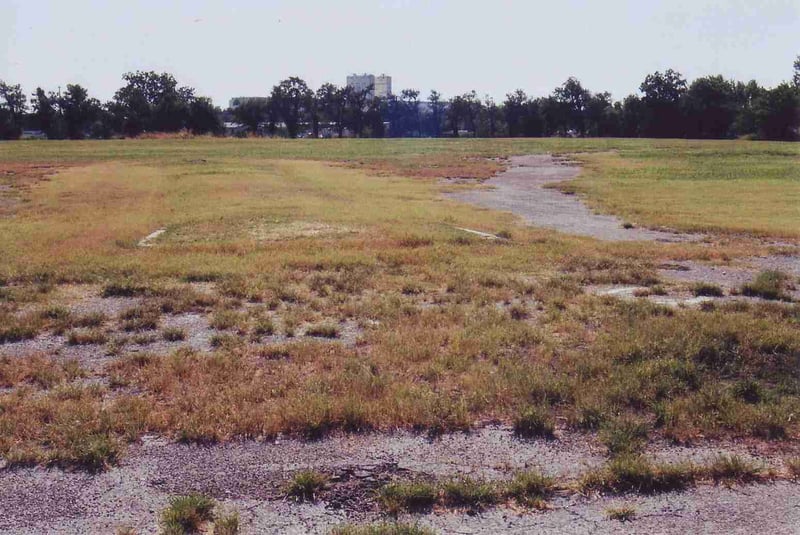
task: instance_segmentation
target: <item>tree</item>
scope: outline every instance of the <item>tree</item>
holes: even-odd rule
[[[733,133],[737,136],[757,134],[758,128],[756,122],[756,117],[754,109],[754,104],[764,91],[754,79],[746,84],[741,82],[737,82],[734,88],[734,96],[736,109],[737,111],[733,126]]]
[[[507,94],[503,106],[503,110],[508,130],[509,137],[517,137],[523,134],[523,123],[528,110],[528,106],[529,102],[528,97],[522,89],[517,89],[515,92]]]
[[[402,123],[404,135],[414,135],[421,136],[421,124],[419,108],[419,91],[414,89],[402,89],[401,94]]]
[[[797,130],[800,123],[800,96],[796,88],[788,84],[784,83],[770,90],[764,91],[755,101],[754,108],[756,123],[760,136],[765,139],[776,140],[791,140],[797,138]]]
[[[623,100],[621,107],[621,116],[620,120],[621,136],[630,138],[642,136],[642,127],[644,122],[645,108],[641,98],[636,95],[630,95]]]
[[[319,108],[323,120],[327,122],[335,125],[337,134],[340,139],[343,135],[343,131],[345,127],[345,101],[346,93],[342,88],[330,83],[324,83],[317,91],[316,95]]]
[[[49,139],[60,139],[64,137],[63,130],[62,119],[58,105],[58,96],[52,92],[48,95],[41,87],[37,87],[36,92],[32,95],[31,104],[38,127],[46,134]]]
[[[374,87],[371,85],[361,90],[357,90],[349,86],[345,88],[344,94],[345,102],[345,125],[349,128],[356,137],[361,137],[364,130],[366,113],[370,109],[370,105],[373,99],[372,95]],[[378,104],[382,104],[379,100]]]
[[[793,77],[793,81],[795,88],[800,89],[800,55],[798,55],[793,65],[794,70]]]
[[[432,90],[429,95],[428,99],[429,103],[429,112],[430,132],[433,137],[439,137],[441,134],[441,127],[444,114],[444,104],[442,101],[441,94],[435,90]]]
[[[92,123],[100,114],[100,102],[96,99],[89,97],[86,89],[77,84],[68,84],[65,92],[58,100],[64,122],[67,137],[70,139],[83,139]]]
[[[584,134],[595,137],[606,137],[618,135],[619,127],[619,118],[615,110],[611,96],[609,92],[605,92],[594,94],[587,92],[588,97],[585,103],[585,129]]]
[[[159,74],[152,71],[139,71],[122,75],[126,85],[119,89],[114,96],[115,103],[114,110],[125,134],[136,135],[144,131],[156,131],[175,132],[185,127],[189,114],[189,106],[194,98],[194,89],[187,87],[179,87],[174,77],[168,73]]]
[[[211,99],[203,97],[192,99],[189,109],[189,116],[187,126],[193,134],[219,134],[222,130],[222,126],[219,114],[219,110],[213,106]]]
[[[664,74],[658,72],[648,75],[640,86],[640,90],[644,95],[642,99],[644,110],[644,123],[642,129],[645,136],[652,137],[681,137],[684,132],[684,123],[681,108],[681,101],[687,90],[686,81],[681,74],[669,68]]]
[[[305,81],[298,77],[290,77],[272,88],[271,98],[279,117],[284,123],[286,127],[289,138],[296,138],[298,134],[301,119],[303,118],[304,106],[308,100],[309,89]]]
[[[269,103],[267,99],[251,99],[245,101],[233,109],[233,115],[236,120],[247,127],[250,132],[256,133],[260,124],[264,121],[268,113]]]
[[[561,126],[565,132],[571,131],[578,135],[584,135],[586,132],[585,116],[587,103],[591,97],[591,93],[583,87],[579,81],[574,77],[570,77],[563,85],[555,89],[553,95],[554,99],[561,105],[564,123]]]
[[[484,125],[482,129],[488,137],[495,137],[498,133],[500,126],[500,110],[494,100],[490,95],[486,95],[484,99],[483,113],[481,123]]]
[[[0,139],[15,139],[19,138],[22,132],[22,127],[25,114],[27,108],[26,103],[26,97],[21,89],[20,85],[10,85],[0,80],[0,111]]]
[[[687,120],[687,133],[689,137],[712,139],[719,139],[727,137],[731,134],[736,112],[735,85],[720,76],[709,76],[699,78],[692,82],[686,94],[684,107]]]

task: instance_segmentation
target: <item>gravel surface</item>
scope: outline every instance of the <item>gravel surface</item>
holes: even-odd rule
[[[199,491],[240,512],[244,533],[325,533],[342,522],[368,522],[382,519],[373,491],[394,476],[441,477],[464,475],[504,480],[521,467],[538,467],[548,473],[568,479],[604,462],[603,452],[588,436],[567,434],[556,440],[526,441],[515,439],[510,428],[493,426],[472,433],[445,435],[435,440],[405,432],[332,437],[315,443],[283,439],[272,442],[242,442],[211,446],[177,444],[150,436],[131,448],[119,467],[94,475],[42,468],[0,469],[0,530],[4,533],[111,533],[120,526],[129,526],[141,533],[156,533],[159,513],[173,496]],[[662,495],[593,498],[569,494],[555,498],[548,512],[525,512],[505,507],[475,513],[438,511],[406,519],[435,527],[442,533],[609,533],[614,532],[703,533],[745,533],[747,527],[759,526],[771,533],[788,533],[800,520],[800,487],[785,482],[736,488],[702,486],[686,492]],[[298,504],[284,498],[283,486],[294,471],[311,467],[331,475],[333,483],[317,504]],[[687,448],[653,444],[647,453],[663,461],[705,460],[722,450],[760,459],[759,451],[745,444],[708,444]],[[605,510],[623,503],[635,506],[639,518],[632,523],[623,524],[605,519]]]
[[[580,168],[547,155],[514,156],[510,160],[511,165],[507,170],[484,182],[486,189],[476,189],[446,194],[450,198],[492,209],[511,212],[523,218],[530,224],[576,235],[588,236],[607,241],[661,241],[669,242],[695,240],[697,236],[637,228],[623,228],[623,221],[613,216],[596,214],[584,205],[578,197],[563,193],[546,185],[572,179],[578,175]]]

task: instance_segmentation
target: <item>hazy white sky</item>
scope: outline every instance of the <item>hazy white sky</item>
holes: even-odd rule
[[[343,86],[348,72],[371,72],[392,74],[395,92],[409,86],[427,92],[434,87],[447,96],[473,89],[501,100],[506,93],[520,87],[536,97],[546,94],[572,75],[593,91],[609,90],[617,100],[636,90],[647,73],[673,67],[689,78],[712,73],[773,85],[791,77],[793,58],[800,53],[800,0],[549,0],[385,0],[261,0],[137,0],[0,0],[0,79],[21,84],[29,95],[38,85],[48,89],[80,82],[101,100],[109,99],[121,84],[121,73],[138,69],[171,71],[180,81],[224,106],[232,96],[266,94],[279,79],[292,75],[302,76],[314,87],[328,80]]]

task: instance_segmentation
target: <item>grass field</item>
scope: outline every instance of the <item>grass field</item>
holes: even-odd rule
[[[148,432],[197,443],[289,433],[312,438],[337,430],[412,428],[433,432],[470,428],[495,419],[532,433],[551,428],[557,416],[570,429],[595,432],[612,454],[636,452],[653,435],[687,440],[697,436],[795,440],[800,393],[796,370],[800,353],[800,310],[797,305],[745,302],[693,310],[594,296],[584,290],[588,284],[661,285],[657,265],[689,259],[720,262],[772,249],[759,236],[791,241],[800,238],[800,148],[797,144],[628,140],[142,140],[0,143],[0,344],[17,352],[0,358],[0,454],[13,463],[55,463],[99,469],[122,456],[125,444]],[[503,166],[490,158],[539,152],[571,154],[586,167],[577,180],[560,186],[583,193],[591,205],[639,225],[713,232],[699,243],[604,243],[524,226],[511,215],[483,210],[442,198],[441,176],[486,178]],[[187,343],[200,334],[177,323],[207,320],[208,347],[202,350]],[[502,234],[507,240],[483,240],[458,228]],[[147,248],[137,244],[157,229],[167,230]],[[54,352],[37,343],[45,338],[68,348]]]

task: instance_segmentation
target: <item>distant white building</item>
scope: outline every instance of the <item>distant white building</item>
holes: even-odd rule
[[[366,90],[371,86],[373,89],[370,96],[376,96],[380,98],[386,98],[392,94],[392,77],[384,74],[377,76],[365,73],[366,74],[354,74],[347,77],[347,86],[352,88],[357,91],[362,91]]]
[[[384,74],[379,75],[381,76],[375,76],[374,89],[375,96],[382,98],[386,98],[392,94],[392,77]]]

